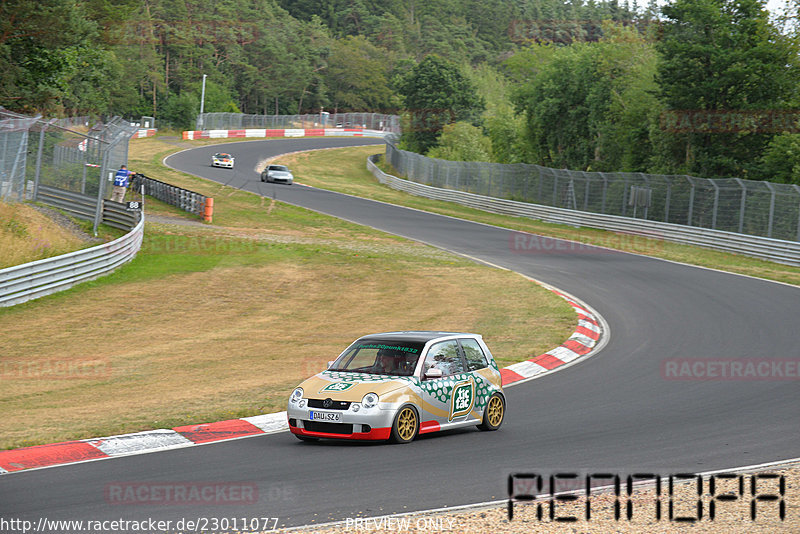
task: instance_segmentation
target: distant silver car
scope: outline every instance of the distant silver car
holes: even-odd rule
[[[268,165],[261,173],[261,182],[283,183],[289,185],[293,184],[293,175],[287,166],[282,165]]]

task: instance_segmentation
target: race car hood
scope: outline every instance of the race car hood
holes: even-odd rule
[[[304,381],[299,387],[303,387],[305,398],[330,398],[334,400],[360,402],[364,395],[371,392],[381,396],[400,388],[407,386],[413,379],[412,377],[389,376],[333,371],[324,371]]]

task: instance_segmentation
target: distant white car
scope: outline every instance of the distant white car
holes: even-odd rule
[[[281,165],[269,165],[261,172],[261,181],[264,182],[283,183],[289,185],[293,184],[293,175],[287,166]]]
[[[234,169],[234,157],[227,153],[217,153],[212,156],[211,167],[218,167]]]

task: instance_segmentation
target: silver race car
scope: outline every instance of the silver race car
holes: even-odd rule
[[[500,373],[491,353],[480,335],[467,333],[419,331],[374,334],[362,337],[349,346],[327,369],[304,381],[292,393],[288,402],[287,414],[290,431],[303,441],[325,438],[368,440],[388,440],[400,443],[411,442],[417,435],[476,424],[481,430],[497,430],[504,420],[506,405]]]
[[[289,185],[293,183],[293,175],[287,166],[281,165],[276,165],[270,164],[261,173],[261,182],[283,183]]]

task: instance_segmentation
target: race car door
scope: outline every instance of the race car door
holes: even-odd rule
[[[420,433],[424,433],[465,422],[468,418],[475,419],[470,414],[474,409],[476,387],[474,378],[467,371],[457,340],[453,339],[437,343],[431,346],[427,354],[423,367],[423,379],[428,370],[434,368],[442,371],[442,377],[425,379],[421,382],[424,414],[422,418]]]

